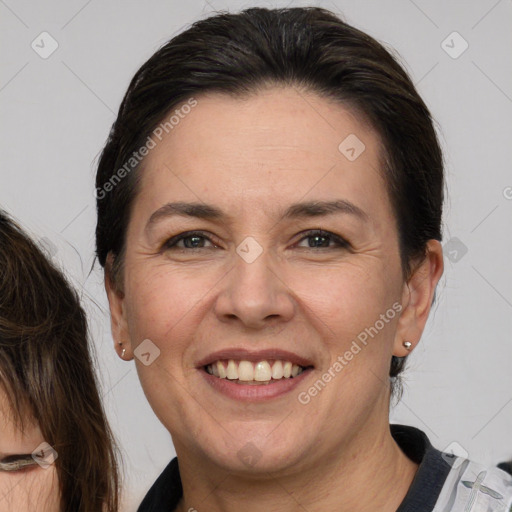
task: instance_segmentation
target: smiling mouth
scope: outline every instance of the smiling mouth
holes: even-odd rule
[[[304,367],[285,360],[263,360],[255,362],[244,360],[227,359],[229,360],[218,360],[203,367],[204,371],[211,375],[220,379],[225,379],[237,384],[248,385],[267,385],[287,379],[295,378],[311,367]]]

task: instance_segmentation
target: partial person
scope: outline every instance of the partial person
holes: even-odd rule
[[[0,512],[118,512],[119,497],[118,451],[101,402],[89,343],[86,317],[77,294],[63,274],[13,219],[0,209]]]

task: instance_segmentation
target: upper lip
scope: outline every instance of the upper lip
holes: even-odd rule
[[[302,367],[306,367],[313,366],[312,361],[293,352],[271,348],[257,351],[240,348],[226,348],[209,354],[201,359],[197,362],[197,367],[203,367],[213,363],[219,360],[245,360],[253,362],[258,362],[264,360],[278,360],[289,361]]]

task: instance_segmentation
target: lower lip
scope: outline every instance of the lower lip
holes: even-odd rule
[[[304,379],[308,377],[313,368],[307,368],[299,375],[292,378],[283,378],[278,380],[272,381],[268,384],[253,385],[245,384],[239,384],[224,378],[218,378],[208,373],[203,369],[200,370],[201,374],[212,387],[216,390],[232,399],[243,401],[256,402],[268,400],[282,396],[294,390]]]

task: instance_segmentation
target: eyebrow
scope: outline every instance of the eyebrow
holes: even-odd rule
[[[347,200],[341,199],[329,201],[313,201],[297,203],[290,205],[280,216],[280,220],[286,220],[296,218],[304,218],[317,217],[335,214],[347,214],[355,216],[364,221],[368,221],[368,215],[360,208]],[[222,220],[220,219],[232,220],[233,216],[227,214],[217,207],[209,204],[201,203],[172,202],[166,204],[154,212],[150,217],[146,225],[146,230],[162,219],[174,216],[180,216],[191,217],[208,220]]]

